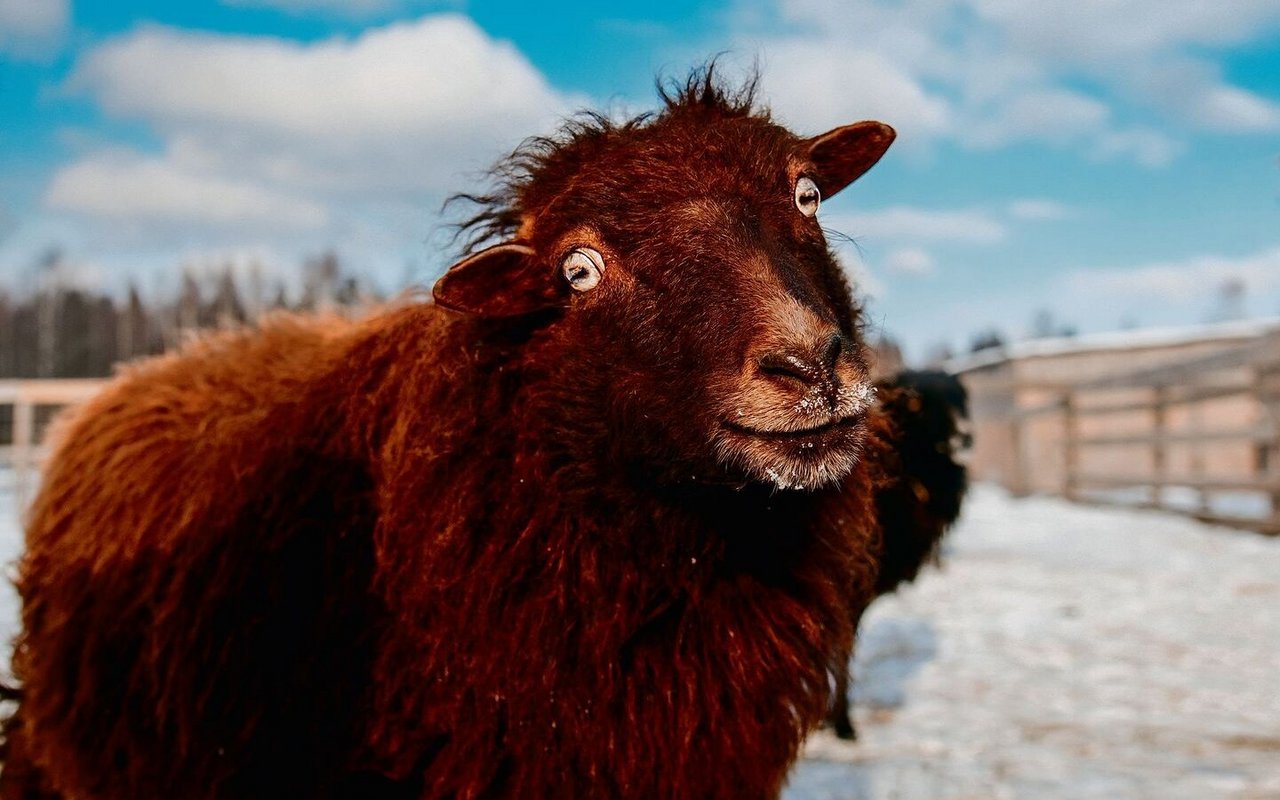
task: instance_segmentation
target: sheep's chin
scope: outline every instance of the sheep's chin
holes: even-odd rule
[[[776,439],[730,428],[724,428],[716,438],[715,447],[718,460],[728,468],[754,481],[771,486],[778,490],[817,491],[838,484],[852,472],[860,460],[866,425],[859,422],[819,437]]]

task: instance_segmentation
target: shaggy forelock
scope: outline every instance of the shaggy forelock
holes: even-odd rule
[[[757,104],[758,74],[754,69],[741,85],[731,85],[720,76],[715,61],[691,71],[683,81],[658,79],[657,90],[664,107],[658,114],[648,112],[616,122],[605,113],[584,110],[564,121],[553,135],[530,137],[488,172],[493,190],[483,194],[458,193],[445,200],[446,209],[460,202],[472,205],[476,211],[454,225],[455,242],[461,240],[461,256],[473,253],[488,245],[516,238],[527,214],[560,193],[584,166],[596,162],[600,154],[628,135],[674,118],[694,116],[716,119],[753,117],[768,121],[769,110]]]

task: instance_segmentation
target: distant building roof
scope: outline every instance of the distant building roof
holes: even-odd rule
[[[1256,339],[1280,330],[1280,318],[1273,317],[1252,320],[1173,327],[1161,327],[1103,332],[1069,337],[1060,337],[1026,340],[999,347],[991,348],[953,359],[945,365],[948,371],[956,374],[992,366],[1008,361],[1108,350],[1128,350],[1174,346],[1204,342]]]

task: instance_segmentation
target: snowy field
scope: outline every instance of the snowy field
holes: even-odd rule
[[[897,595],[880,600],[865,620],[855,665],[859,742],[851,746],[824,734],[814,736],[785,796],[786,800],[863,800],[867,798],[1160,798],[1280,798],[1280,540],[1205,525],[1164,513],[1091,508],[1045,498],[1014,500],[996,488],[978,487],[971,496],[964,519],[949,539],[944,565]]]
[[[944,565],[898,595],[878,601],[864,622],[855,669],[859,743],[845,744],[823,733],[813,736],[784,800],[906,800],[910,798],[1160,798],[1280,798],[1280,540],[1206,526],[1167,514],[1082,507],[1044,498],[1016,500],[991,487],[976,487],[962,522],[949,539]],[[8,564],[21,548],[12,495],[0,485],[0,559]],[[0,635],[7,641],[15,629],[17,607],[8,583],[0,588]]]

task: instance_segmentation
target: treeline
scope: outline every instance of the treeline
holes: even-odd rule
[[[292,296],[280,280],[267,287],[257,269],[237,272],[230,265],[198,274],[185,269],[176,293],[159,297],[131,283],[123,297],[92,290],[64,277],[53,256],[42,266],[36,289],[19,295],[0,287],[0,378],[72,378],[109,376],[115,363],[162,352],[177,345],[192,331],[248,323],[272,309],[306,310],[352,307],[380,299],[372,289],[354,276],[344,274],[337,256],[327,254],[304,263],[299,288]]]

